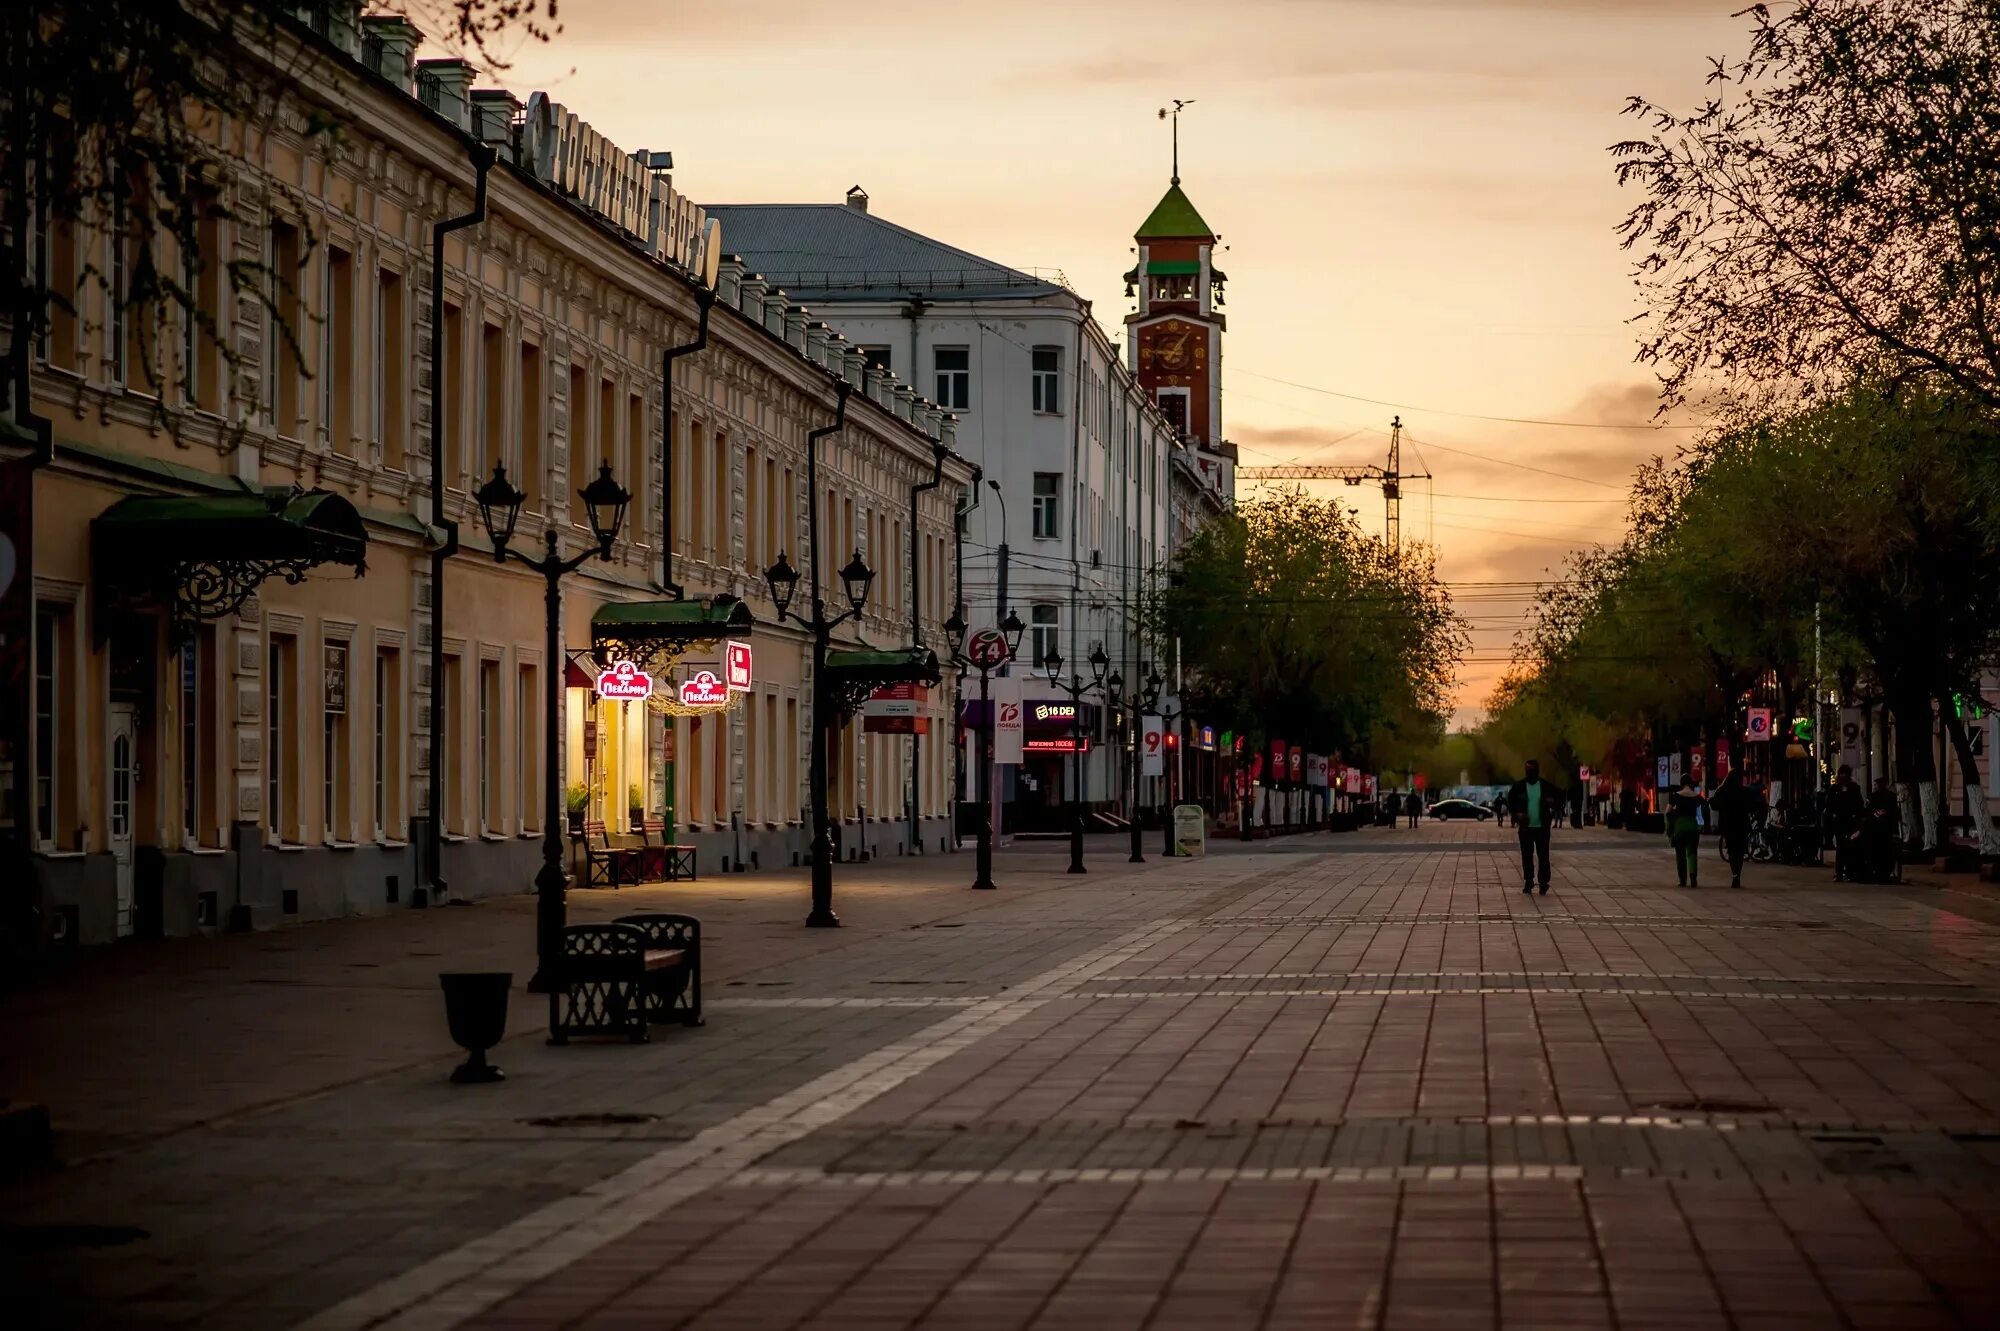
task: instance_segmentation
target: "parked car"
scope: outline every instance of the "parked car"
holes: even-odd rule
[[[1430,817],[1437,820],[1458,819],[1473,819],[1484,821],[1493,818],[1492,810],[1468,800],[1456,798],[1450,798],[1436,802],[1429,810]]]

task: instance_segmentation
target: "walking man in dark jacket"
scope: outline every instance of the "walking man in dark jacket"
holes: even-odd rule
[[[1525,765],[1525,777],[1510,787],[1507,796],[1507,806],[1519,838],[1524,878],[1524,894],[1538,890],[1545,895],[1550,887],[1550,827],[1564,810],[1564,794],[1559,788],[1541,778],[1538,761],[1530,759]]]
[[[1731,888],[1740,888],[1743,863],[1748,852],[1748,845],[1758,801],[1754,793],[1746,786],[1740,769],[1731,769],[1710,798],[1710,808],[1716,815],[1732,877]]]
[[[1836,882],[1850,879],[1855,870],[1858,857],[1857,839],[1862,829],[1866,808],[1863,793],[1853,779],[1852,767],[1843,764],[1838,770],[1835,783],[1828,801],[1828,815],[1834,840],[1834,869]]]

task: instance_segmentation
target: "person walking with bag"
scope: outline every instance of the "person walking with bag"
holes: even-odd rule
[[[1525,765],[1525,777],[1511,786],[1506,797],[1509,814],[1516,827],[1521,852],[1524,880],[1523,894],[1540,891],[1547,895],[1551,881],[1550,856],[1550,827],[1564,807],[1563,791],[1541,778],[1538,761],[1531,759]]]
[[[1740,769],[1731,769],[1710,798],[1710,808],[1714,812],[1732,877],[1731,888],[1740,888],[1743,863],[1747,855],[1753,817],[1761,801],[1745,783]]]
[[[1698,887],[1699,847],[1703,809],[1706,801],[1690,773],[1683,776],[1679,788],[1669,795],[1665,824],[1668,838],[1675,851],[1677,875],[1681,886]]]

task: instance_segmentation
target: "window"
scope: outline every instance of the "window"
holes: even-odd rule
[[[1060,537],[1061,473],[1037,473],[1033,475],[1032,533],[1035,538],[1051,539]]]
[[[296,648],[290,638],[273,635],[268,646],[266,683],[266,822],[273,844],[284,844],[286,830],[291,824],[291,802],[295,797],[291,781],[291,771],[295,755],[290,731],[294,723],[291,679]]]
[[[448,835],[464,836],[463,758],[465,751],[462,724],[460,657],[455,652],[445,655],[442,685],[435,691],[433,706],[451,721],[450,742],[444,752],[446,767],[443,783],[443,807],[441,811],[441,825]]]
[[[541,347],[533,343],[523,342],[520,349],[520,460],[516,485],[525,495],[523,509],[532,512],[544,511],[546,485],[544,451],[544,394]]]
[[[304,409],[300,393],[302,369],[297,340],[300,327],[299,280],[303,265],[299,229],[287,222],[274,222],[270,229],[269,307],[265,316],[266,333],[264,351],[266,366],[265,405],[278,435],[297,438]]]
[[[354,431],[352,374],[356,356],[352,256],[344,250],[328,247],[323,268],[321,351],[319,370],[321,389],[320,423],[334,453],[352,455]]]
[[[433,329],[433,336],[441,339],[441,354],[438,359],[441,366],[444,398],[441,410],[445,472],[449,485],[452,477],[451,467],[457,466],[460,485],[468,473],[467,468],[473,466],[474,486],[480,482],[476,461],[467,457],[463,416],[464,352],[464,315],[459,307],[449,303],[445,305],[443,329]]]
[[[489,324],[482,324],[481,357],[477,372],[483,379],[476,447],[484,451],[469,460],[469,470],[475,484],[488,474],[494,463],[508,464],[509,474],[518,481],[519,467],[508,441],[506,406],[507,375],[505,329]]]
[[[124,385],[127,374],[128,298],[130,293],[129,254],[130,239],[123,196],[114,196],[111,229],[106,239],[111,269],[105,297],[108,307],[106,323],[107,335],[107,376],[113,384]]]
[[[541,830],[543,764],[540,755],[540,725],[536,708],[537,690],[537,667],[523,664],[518,671],[516,698],[516,793],[519,804],[521,829],[525,832]]]
[[[936,389],[935,399],[940,406],[950,410],[968,410],[970,401],[969,347],[955,347],[939,347],[934,349]]]
[[[213,840],[213,831],[209,828],[213,807],[211,774],[215,769],[213,741],[207,723],[209,710],[202,702],[213,690],[214,633],[205,626],[183,646],[179,661],[179,754],[181,789],[181,821],[184,844],[191,847]]]
[[[1031,606],[1031,663],[1038,667],[1059,650],[1059,607],[1053,604],[1042,603]]]
[[[376,358],[374,381],[373,432],[380,445],[382,466],[400,471],[406,466],[408,406],[406,383],[405,319],[400,274],[385,269],[378,272],[373,340]]]
[[[1158,391],[1158,404],[1162,415],[1177,436],[1186,436],[1188,429],[1189,391],[1184,388],[1165,388]]]
[[[885,345],[864,346],[860,347],[868,368],[873,368],[886,375],[892,372],[892,349]]]
[[[640,393],[630,393],[626,401],[627,449],[628,465],[619,480],[631,495],[620,531],[625,540],[634,544],[647,544],[647,516],[650,511],[650,456],[646,400]],[[614,475],[619,470],[613,457]]]
[[[53,611],[37,610],[35,626],[35,771],[34,786],[35,830],[38,843],[51,849],[56,843],[56,830],[58,825],[56,759],[59,724],[59,661],[61,646],[58,635],[62,622]]]
[[[374,662],[372,776],[373,811],[375,832],[377,840],[388,839],[396,823],[395,791],[400,775],[400,664],[398,651],[393,648],[378,648]]]
[[[323,737],[322,756],[324,842],[330,844],[348,839],[344,834],[350,823],[350,782],[348,770],[348,734],[349,644],[345,642],[323,643]]]
[[[495,767],[500,755],[501,706],[499,662],[484,661],[480,663],[477,728],[479,778],[479,807],[482,832],[493,833],[500,831],[502,814],[499,781]]]
[[[1060,409],[1060,348],[1052,346],[1032,347],[1032,394],[1033,410],[1038,413],[1058,413]]]

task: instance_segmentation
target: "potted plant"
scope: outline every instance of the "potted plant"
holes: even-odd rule
[[[565,800],[570,832],[573,837],[581,837],[588,805],[588,790],[582,783],[576,783],[566,787]]]
[[[636,831],[644,822],[644,804],[641,786],[635,783],[628,787],[628,799],[629,827]]]

